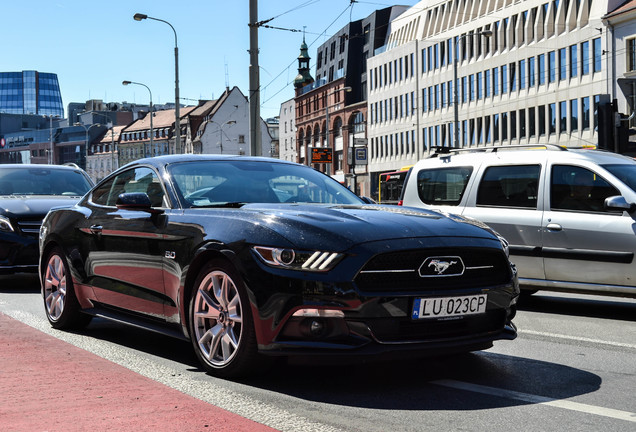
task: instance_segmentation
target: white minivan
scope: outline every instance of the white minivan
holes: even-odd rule
[[[448,150],[434,155],[415,164],[405,181],[402,197],[403,206],[421,207],[467,216],[486,223],[510,243],[510,258],[517,266],[521,288],[527,293],[544,290],[636,297],[636,265],[633,260],[636,250],[636,161],[629,157],[593,149],[575,149],[552,145],[510,146]]]

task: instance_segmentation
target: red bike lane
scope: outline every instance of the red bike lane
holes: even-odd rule
[[[274,431],[274,429],[227,411],[178,391],[40,331],[0,313],[0,431],[9,432],[139,431],[220,431],[247,432]]]

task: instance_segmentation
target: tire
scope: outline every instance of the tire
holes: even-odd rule
[[[221,378],[238,378],[252,374],[258,370],[262,364],[259,359],[251,307],[243,281],[236,271],[225,260],[212,260],[202,268],[196,280],[190,300],[189,317],[189,328],[191,338],[196,355],[208,373]]]
[[[55,247],[49,252],[45,261],[46,265],[42,272],[41,278],[42,282],[42,292],[46,314],[51,326],[57,329],[74,330],[83,328],[91,321],[92,317],[81,312],[81,308],[75,292],[73,283],[65,257],[62,251],[59,247]]]

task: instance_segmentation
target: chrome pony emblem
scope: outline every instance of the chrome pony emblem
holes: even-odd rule
[[[431,261],[428,265],[428,267],[429,267],[433,266],[435,270],[438,274],[442,274],[443,273],[452,265],[457,263],[457,261],[441,261],[436,259]]]
[[[419,268],[419,273],[421,277],[450,276],[459,276],[464,273],[465,267],[460,257],[456,256],[442,256],[440,257],[428,257]]]

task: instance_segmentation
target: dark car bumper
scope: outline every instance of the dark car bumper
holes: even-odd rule
[[[28,237],[13,233],[6,233],[0,233],[0,274],[12,274],[24,272],[37,272],[39,253],[37,237]]]
[[[346,357],[411,354],[432,356],[485,349],[489,348],[495,340],[511,340],[516,338],[517,332],[512,320],[516,313],[516,304],[519,294],[517,275],[513,266],[507,283],[491,286],[463,287],[447,290],[402,292],[398,293],[360,291],[360,287],[353,282],[336,282],[301,279],[293,279],[286,275],[261,274],[258,278],[252,277],[248,284],[254,293],[275,292],[273,296],[262,298],[263,303],[258,304],[259,294],[255,295],[256,302],[252,309],[256,311],[255,322],[260,353],[271,355],[326,356]],[[486,309],[484,313],[454,317],[423,319],[412,319],[413,306],[416,299],[468,295],[487,294]],[[302,310],[314,311],[313,315],[298,314]],[[329,311],[323,316],[315,311]]]

